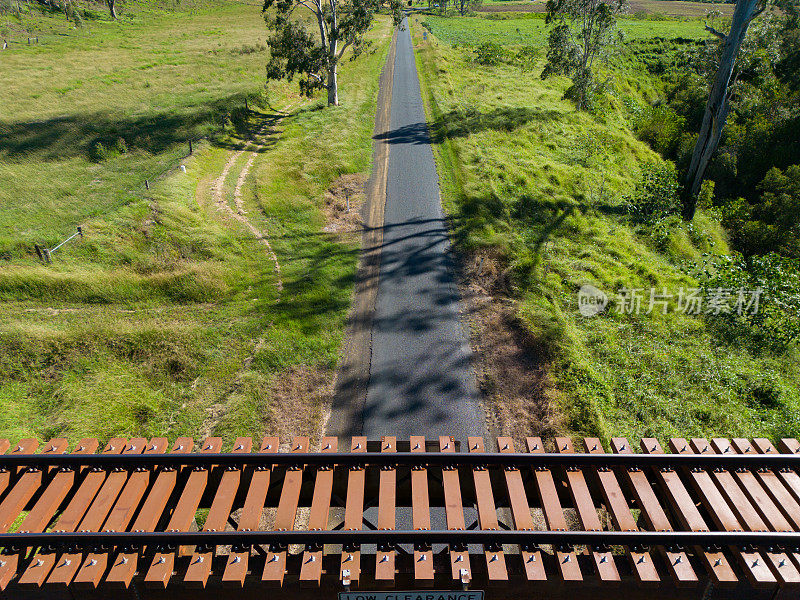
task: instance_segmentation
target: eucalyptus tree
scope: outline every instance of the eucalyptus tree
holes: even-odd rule
[[[722,46],[719,61],[709,94],[700,131],[685,178],[683,213],[684,219],[691,220],[694,216],[704,174],[718,146],[731,106],[731,86],[735,65],[750,23],[766,9],[767,0],[737,0],[732,17],[730,31],[726,34],[709,25],[705,25],[707,30],[720,39]]]
[[[338,105],[338,67],[346,51],[350,49],[354,59],[368,46],[364,38],[373,21],[374,15],[380,6],[380,0],[264,0],[263,12],[268,28],[274,33],[267,41],[271,55],[267,68],[267,78],[292,80],[297,75],[302,94],[309,96],[321,89],[327,90],[328,105]],[[396,24],[402,21],[399,0],[391,0],[391,11]],[[310,16],[315,26],[313,31],[308,30],[302,18],[303,13]]]
[[[542,74],[542,79],[555,74],[568,76],[573,80],[576,105],[581,109],[589,108],[595,88],[595,79],[594,70],[595,64],[604,54],[613,41],[616,24],[616,16],[626,8],[626,0],[548,0],[546,6],[546,24],[555,24],[549,33],[546,66]]]

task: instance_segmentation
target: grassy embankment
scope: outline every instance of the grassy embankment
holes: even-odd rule
[[[574,434],[645,436],[797,436],[800,432],[800,361],[796,349],[775,352],[751,349],[717,334],[711,319],[676,313],[674,297],[670,312],[634,315],[609,312],[589,319],[577,311],[577,290],[590,282],[613,297],[621,287],[666,290],[673,292],[698,285],[687,270],[707,254],[728,254],[727,237],[713,214],[701,212],[690,225],[675,218],[654,229],[634,226],[625,216],[623,196],[632,193],[641,163],[661,159],[630,132],[636,110],[658,95],[659,82],[638,71],[632,57],[615,58],[608,105],[595,115],[577,112],[563,96],[570,82],[563,78],[540,79],[545,43],[544,22],[533,18],[505,20],[419,16],[413,26],[417,55],[443,186],[443,199],[454,220],[455,236],[470,273],[483,272],[477,283],[502,303],[510,298],[530,352],[549,375],[544,392],[528,401],[544,403],[564,417],[554,428]],[[486,41],[499,42],[512,55],[521,41],[539,48],[538,65],[529,73],[512,64],[477,65],[474,48]],[[538,410],[507,411],[501,392],[504,382],[491,381],[491,373],[481,383],[489,393],[489,412],[499,414],[497,428],[517,434],[537,425],[525,419]],[[673,21],[625,21],[620,26],[631,38],[700,36],[702,24]],[[422,40],[422,19],[434,33]]]
[[[371,34],[377,50],[344,65],[341,75],[341,108],[320,110],[320,101],[299,98],[296,84],[272,84],[268,99],[278,112],[257,103],[264,81],[266,31],[258,6],[231,2],[171,13],[131,8],[119,23],[93,21],[85,28],[42,37],[39,46],[13,45],[3,55],[4,114],[0,119],[0,378],[0,437],[67,437],[127,435],[222,435],[227,441],[237,435],[313,433],[321,426],[330,397],[356,263],[358,236],[326,236],[323,206],[326,189],[341,175],[368,171],[377,83],[392,29],[382,17]],[[281,268],[279,277],[266,250],[246,227],[215,206],[212,187],[236,149],[258,150],[240,194],[248,219],[259,230],[267,233]],[[53,265],[40,265],[33,251],[34,242],[52,247],[81,224],[86,237],[55,252]],[[233,161],[223,187],[223,199],[233,208],[236,183],[252,154],[248,151]],[[63,16],[24,16],[23,27],[59,29]],[[188,138],[210,136],[210,141],[196,142],[194,156],[185,159]],[[250,95],[251,113],[242,112],[244,95]],[[98,161],[97,141],[109,151]],[[124,139],[127,152],[115,150]]]

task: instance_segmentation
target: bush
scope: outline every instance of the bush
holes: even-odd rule
[[[92,162],[98,163],[103,161],[108,158],[108,151],[102,143],[98,141],[92,145],[89,153],[89,157]]]
[[[773,167],[758,186],[761,195],[757,203],[753,205],[741,198],[727,202],[723,210],[723,223],[729,229],[734,240],[741,252],[747,256],[775,252],[791,257],[800,258],[800,225],[797,220],[797,216],[800,212],[800,165],[793,165],[783,171]]]
[[[122,154],[126,154],[128,151],[128,147],[126,142],[123,137],[118,137],[115,141],[113,146],[113,150],[117,153]]]
[[[515,54],[513,61],[520,69],[521,71],[526,72],[532,71],[535,67],[539,56],[538,50],[532,46],[524,46]]]
[[[479,64],[489,66],[494,66],[504,61],[505,53],[501,45],[493,42],[485,42],[476,48],[475,53],[475,61]]]
[[[737,334],[736,329],[743,326],[749,329],[759,342],[766,346],[787,345],[800,337],[800,262],[774,253],[762,256],[756,256],[746,259],[740,255],[717,257],[713,262],[705,264],[700,278],[706,295],[718,290],[727,290],[731,296],[731,310],[707,315],[730,330],[734,338]],[[737,293],[741,290],[748,292],[760,291],[757,302],[757,310],[736,310]]]
[[[645,111],[633,126],[638,137],[649,144],[656,151],[669,158],[676,158],[681,145],[682,137],[687,121],[671,108],[662,105],[653,107]]]
[[[670,215],[680,213],[681,208],[677,170],[671,161],[645,163],[641,168],[641,174],[633,194],[625,198],[625,202],[628,213],[634,222],[645,223],[653,223]]]

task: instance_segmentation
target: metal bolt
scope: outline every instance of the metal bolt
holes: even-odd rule
[[[598,449],[598,445],[596,444],[594,444],[591,449],[591,451],[596,451]]]
[[[607,555],[605,555],[601,557],[599,562],[602,564],[606,563],[608,559]]]
[[[722,562],[721,558],[717,558],[717,559],[714,564],[715,567],[719,566],[723,563]]]
[[[277,555],[275,554],[274,553],[268,562],[273,563],[271,562],[276,562],[279,560]]]
[[[355,445],[354,449],[356,449],[356,450],[361,448],[361,443],[359,442]]]
[[[778,565],[779,568],[785,566],[786,561],[785,559],[781,559]]]
[[[427,560],[427,555],[423,553],[423,555],[422,553],[419,559],[419,562],[422,562]]]
[[[166,558],[163,555],[159,557],[158,561],[156,561],[156,564],[162,564],[166,562]]]
[[[199,555],[193,564],[198,564],[203,562],[204,561],[204,557]]]
[[[236,450],[242,450],[244,448],[243,444],[239,444],[235,449]]]
[[[565,443],[563,447],[562,446],[562,451],[566,451],[568,448],[568,444]]]
[[[678,556],[675,560],[673,564],[676,565],[681,563],[682,561],[682,557],[680,556]]]
[[[497,554],[493,554],[490,560],[490,562],[494,562],[498,560],[498,556]]]
[[[759,566],[759,561],[758,559],[754,559],[756,560],[752,563],[752,567],[756,567]]]
[[[306,564],[313,563],[316,559],[317,558],[313,555],[311,555],[308,557],[308,561],[307,559]]]
[[[503,446],[502,450],[508,450],[509,448],[509,444],[507,443]]]
[[[562,563],[566,563],[570,562],[571,558],[571,555],[567,554],[562,562]]]
[[[241,558],[240,556],[235,556],[232,561],[232,563],[236,563],[240,562]]]
[[[271,444],[267,444],[264,449],[266,450],[270,450],[271,448]]]
[[[539,446],[538,443],[534,443],[532,448],[533,450],[537,450]]]
[[[637,562],[637,564],[641,564],[645,562],[646,562],[645,557],[645,555],[642,555]]]
[[[625,444],[621,444],[620,449],[620,451],[624,451],[626,449],[626,445]]]
[[[328,442],[324,448],[323,449],[323,450],[327,450],[331,448],[331,444]]]
[[[380,562],[383,563],[388,562],[389,558],[388,555],[384,555],[381,559]]]
[[[536,560],[536,558],[535,554],[531,553],[527,560],[528,563],[537,561]]]
[[[89,566],[93,566],[97,564],[97,560],[95,559],[90,559],[90,561],[88,563]]]

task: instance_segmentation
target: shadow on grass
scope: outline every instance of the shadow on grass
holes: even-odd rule
[[[235,131],[230,135],[234,140],[238,138],[245,145],[252,118],[262,120],[265,126],[277,124],[286,114],[276,112],[264,114],[245,111],[243,95],[232,95],[209,103],[161,113],[128,117],[108,111],[64,116],[38,121],[0,121],[0,155],[7,160],[25,160],[54,161],[89,155],[94,145],[100,143],[107,148],[112,148],[118,139],[122,138],[130,149],[142,150],[154,154],[160,154],[179,144],[198,137],[221,133],[228,118]],[[220,144],[236,147],[236,141]]]
[[[555,110],[542,110],[525,107],[507,108],[496,109],[486,113],[475,110],[454,110],[439,116],[430,124],[422,122],[408,125],[375,136],[374,139],[385,140],[391,144],[401,144],[405,143],[418,144],[440,143],[448,139],[463,137],[486,130],[505,131],[512,131],[532,121],[558,121],[564,114]]]

